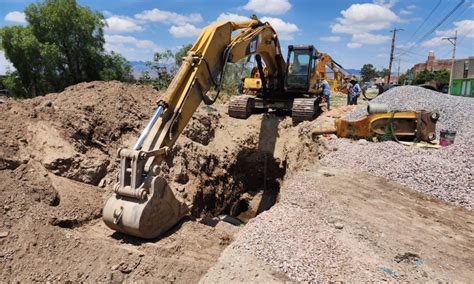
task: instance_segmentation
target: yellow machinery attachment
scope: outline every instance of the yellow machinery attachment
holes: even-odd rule
[[[377,105],[373,104],[368,107],[369,114],[356,120],[348,120],[338,119],[335,123],[336,128],[317,131],[314,131],[314,134],[328,134],[333,133],[342,138],[349,138],[364,139],[372,137],[388,136],[396,140],[409,140],[430,142],[436,139],[436,124],[439,117],[439,112],[417,111],[388,112],[388,108],[383,105]]]
[[[245,78],[244,83],[244,87],[245,89],[254,90],[261,90],[262,88],[262,82],[260,78]]]

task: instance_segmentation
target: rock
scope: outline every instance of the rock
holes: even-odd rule
[[[53,103],[49,100],[44,101],[41,105],[43,107],[51,107]]]
[[[340,230],[344,228],[344,225],[341,223],[335,223],[334,228],[335,226],[335,228]]]
[[[106,186],[107,182],[108,181],[104,178],[99,182],[98,186],[101,188],[104,188]]]
[[[7,231],[0,231],[0,238],[4,238],[8,236],[9,234],[9,232]]]
[[[366,145],[370,143],[365,139],[359,139],[357,143],[359,145]]]
[[[113,271],[118,269],[120,266],[121,265],[114,265],[111,267],[111,271],[112,269]]]

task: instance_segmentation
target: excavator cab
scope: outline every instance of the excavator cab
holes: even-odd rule
[[[315,62],[317,58],[317,50],[311,45],[296,45],[298,46],[288,45],[287,69],[285,81],[285,91],[293,93],[307,93],[310,88],[310,84],[311,74],[315,66]]]

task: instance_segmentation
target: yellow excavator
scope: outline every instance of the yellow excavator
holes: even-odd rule
[[[229,115],[238,118],[246,118],[255,112],[266,111],[270,109],[289,111],[295,121],[312,119],[319,113],[322,100],[314,86],[316,76],[317,50],[312,46],[289,46],[287,64],[282,55],[277,34],[270,24],[261,22],[254,16],[247,21],[239,22],[215,22],[204,28],[198,39],[188,53],[176,75],[158,105],[155,112],[132,149],[120,149],[118,153],[120,160],[119,182],[114,186],[114,192],[103,207],[103,219],[106,225],[117,231],[143,238],[155,238],[169,229],[188,213],[188,208],[160,174],[160,165],[202,101],[208,105],[216,101],[224,75],[226,62],[234,63],[249,56],[255,56],[258,71],[250,78],[245,79],[245,87],[247,94],[236,97],[229,105]],[[211,87],[217,88],[217,95],[211,98],[207,94]]]
[[[127,234],[143,238],[156,238],[176,224],[189,212],[189,208],[160,172],[161,164],[198,107],[201,103],[212,104],[218,97],[221,84],[224,77],[226,63],[230,62],[234,63],[249,56],[255,56],[257,66],[251,77],[244,80],[243,88],[245,95],[236,96],[229,104],[229,115],[238,118],[246,118],[256,112],[267,111],[271,109],[289,112],[295,121],[308,120],[313,119],[321,110],[322,98],[318,93],[316,83],[323,75],[317,72],[318,60],[323,61],[314,47],[310,45],[300,46],[289,45],[287,61],[283,59],[277,34],[269,23],[262,23],[254,16],[247,21],[239,22],[215,22],[206,27],[188,53],[176,75],[158,105],[151,119],[139,137],[132,149],[119,149],[118,154],[120,161],[120,172],[111,197],[107,201],[103,209],[103,219],[106,225],[112,229]],[[348,136],[367,135],[375,129],[383,132],[390,126],[391,132],[397,135],[409,135],[430,141],[434,139],[434,127],[430,126],[438,118],[438,114],[405,113],[401,115],[391,114],[385,108],[374,118],[357,121],[353,123],[338,123],[336,132]],[[217,88],[217,94],[211,98],[206,94],[213,87]],[[401,122],[395,122],[399,117]],[[393,127],[401,129],[402,133]]]

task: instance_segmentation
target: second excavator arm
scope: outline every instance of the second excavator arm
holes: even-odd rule
[[[282,56],[278,38],[273,28],[267,23],[262,23],[254,17],[244,22],[217,22],[206,27],[188,53],[176,75],[161,100],[152,118],[132,149],[123,149],[119,150],[120,166],[119,180],[114,189],[114,194],[107,202],[103,210],[103,220],[111,229],[143,238],[155,238],[176,224],[187,212],[187,206],[174,193],[164,178],[160,176],[160,165],[168,151],[172,147],[202,101],[208,104],[216,101],[205,94],[214,86],[219,90],[226,62],[234,62],[251,55],[255,55],[266,63],[267,78],[275,78],[275,81],[282,82],[286,66]]]
[[[326,67],[328,67],[334,72],[334,77],[331,86],[336,91],[340,86],[340,82],[342,82],[344,76],[344,72],[349,74],[341,65],[334,61],[332,57],[328,54],[324,53],[319,53],[318,56],[319,60],[316,66],[316,72],[314,72],[313,81],[317,81],[317,79],[327,78]]]

